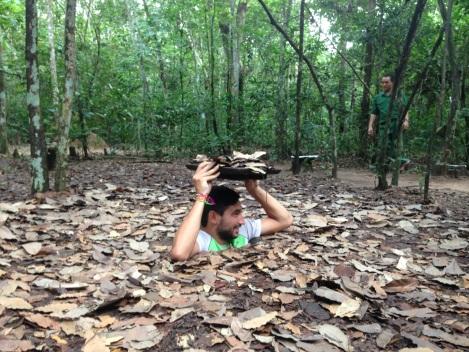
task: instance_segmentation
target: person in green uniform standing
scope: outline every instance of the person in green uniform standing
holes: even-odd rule
[[[374,137],[376,133],[376,121],[378,121],[378,146],[383,145],[383,141],[385,137],[385,130],[386,120],[391,100],[391,96],[393,85],[393,75],[389,74],[385,74],[381,79],[380,83],[382,91],[380,93],[373,97],[372,102],[370,116],[368,126],[368,134],[370,137]],[[388,155],[387,167],[389,167],[389,162],[396,159],[401,157],[396,154],[396,141],[398,125],[401,113],[408,101],[407,97],[402,94],[398,94],[391,113],[391,120],[389,130],[387,131],[388,135],[387,155]],[[405,130],[409,128],[409,117],[407,112],[402,127]]]
[[[238,248],[245,246],[253,239],[267,234],[271,234],[285,229],[291,225],[293,220],[292,216],[279,202],[260,186],[256,180],[245,180],[246,191],[259,203],[266,213],[266,217],[262,219],[244,219],[238,192],[224,186],[213,186],[212,182],[219,176],[218,166],[213,162],[201,162],[193,176],[193,182],[197,195],[191,209],[176,232],[170,254],[171,258],[175,261],[185,261],[199,252],[220,251],[231,247]]]

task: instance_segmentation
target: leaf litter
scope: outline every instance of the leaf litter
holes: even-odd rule
[[[0,351],[23,351],[47,349],[94,351],[196,350],[200,351],[249,350],[302,351],[428,351],[450,351],[468,347],[468,300],[467,212],[458,211],[463,202],[454,201],[453,209],[443,193],[432,205],[419,204],[420,195],[410,189],[382,193],[350,187],[315,175],[289,176],[272,176],[264,184],[294,215],[295,223],[288,231],[263,238],[258,244],[242,249],[197,256],[184,263],[171,263],[168,254],[175,231],[190,206],[193,195],[189,172],[182,165],[120,162],[118,167],[108,160],[85,170],[99,173],[106,183],[94,184],[95,174],[87,174],[87,181],[75,181],[75,193],[51,193],[31,199],[0,203],[0,329]],[[246,216],[258,216],[263,213],[251,198],[244,199]],[[243,192],[241,184],[233,184]]]

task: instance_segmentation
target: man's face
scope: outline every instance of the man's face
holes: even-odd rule
[[[241,204],[239,202],[234,205],[229,206],[225,211],[221,217],[220,215],[220,220],[217,229],[219,236],[225,241],[229,241],[238,236],[240,226],[244,224],[244,217],[243,217]]]
[[[383,91],[387,93],[391,92],[393,85],[393,83],[390,77],[388,76],[384,76],[381,80],[380,84]]]

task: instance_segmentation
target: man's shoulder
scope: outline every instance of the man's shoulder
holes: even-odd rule
[[[377,98],[382,98],[388,96],[383,92],[381,91],[375,95],[374,98],[379,99]]]

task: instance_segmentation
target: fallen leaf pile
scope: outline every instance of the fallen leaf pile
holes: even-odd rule
[[[188,180],[182,185],[155,178],[153,188],[106,183],[98,187],[83,186],[76,193],[48,194],[25,201],[0,203],[0,351],[180,351],[369,351],[464,351],[469,348],[468,247],[469,221],[467,213],[455,213],[436,204],[423,206],[416,201],[421,197],[401,190],[384,193],[346,187],[327,180],[279,175],[264,183],[264,187],[290,210],[294,217],[294,224],[288,231],[265,237],[254,246],[197,256],[184,263],[171,263],[168,253],[176,229],[189,209],[194,195],[190,181],[190,171],[181,168],[179,179]],[[242,193],[246,216],[261,217],[262,211],[239,183],[228,183]]]
[[[262,174],[266,174],[270,168],[265,162],[260,159],[266,156],[266,152],[262,151],[258,151],[252,154],[245,154],[235,151],[234,150],[231,156],[225,155],[214,157],[209,157],[205,155],[197,155],[194,161],[198,163],[205,161],[214,161],[222,167],[240,168],[244,168],[252,170],[254,172]]]

